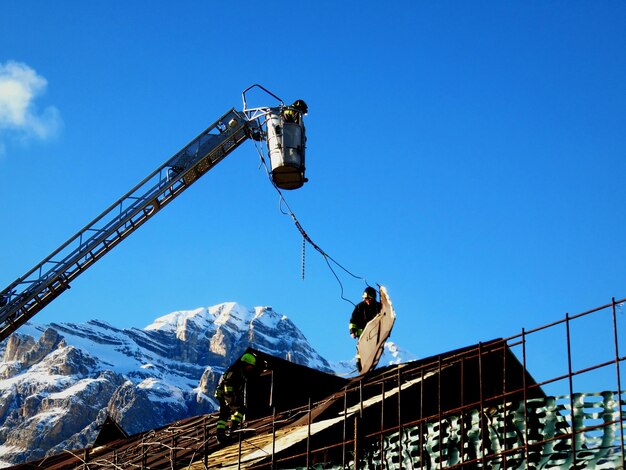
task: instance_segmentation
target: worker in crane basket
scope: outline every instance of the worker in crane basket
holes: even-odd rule
[[[217,435],[218,441],[223,442],[226,438],[226,430],[231,431],[237,429],[241,424],[244,418],[245,412],[245,395],[247,379],[253,374],[257,372],[257,359],[252,353],[245,353],[221,377],[215,392],[215,396],[219,401],[220,406],[217,424]]]
[[[283,114],[285,122],[298,123],[300,122],[302,115],[307,114],[308,110],[308,105],[301,99],[297,100],[291,105],[287,107],[283,110]]]
[[[355,306],[355,307],[350,318],[349,327],[350,335],[354,338],[358,340],[368,322],[372,320],[382,309],[382,304],[376,300],[377,292],[372,286],[367,286],[362,295],[363,300]],[[357,356],[356,365],[359,372],[361,371],[361,362],[357,351]]]

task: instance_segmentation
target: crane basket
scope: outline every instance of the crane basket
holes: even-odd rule
[[[305,176],[305,147],[306,139],[304,126],[300,112],[289,107],[285,108],[274,108],[269,111],[267,122],[267,141],[272,173],[272,180],[277,187],[288,190],[300,188],[307,180]]]

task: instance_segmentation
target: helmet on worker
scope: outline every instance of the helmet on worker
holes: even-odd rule
[[[307,114],[308,110],[308,106],[303,100],[297,99],[291,106],[299,111],[304,114]]]
[[[240,359],[242,363],[248,364],[252,366],[256,366],[256,358],[253,354],[249,353],[245,353]]]
[[[376,295],[377,295],[376,291],[373,287],[369,286],[364,290],[362,297],[364,298],[362,299],[368,299],[376,300]]]

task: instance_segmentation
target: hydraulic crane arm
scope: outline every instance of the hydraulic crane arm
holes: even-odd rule
[[[0,292],[0,342],[41,310],[70,286],[72,281],[137,229],[251,136],[253,129],[258,139],[258,127],[243,114],[232,109],[225,114],[180,151],[168,160],[40,263]]]
[[[0,292],[0,341],[2,341],[67,289],[72,281],[152,217],[160,210],[249,138],[260,140],[266,138],[272,169],[271,173],[274,184],[282,189],[295,189],[301,187],[306,180],[304,173],[305,130],[302,118],[306,111],[306,104],[299,100],[291,106],[285,106],[280,99],[259,85],[253,85],[243,92],[244,111],[240,112],[233,109],[229,111],[66,242],[28,272]],[[257,86],[281,102],[277,108],[256,108],[246,109],[246,92]]]

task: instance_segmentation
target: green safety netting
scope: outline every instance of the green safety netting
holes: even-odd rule
[[[447,416],[420,425],[403,428],[401,432],[385,435],[371,442],[360,464],[360,468],[382,468],[391,469],[400,468],[400,461],[403,469],[435,469],[467,464],[473,468],[506,469],[528,468],[543,469],[572,468],[576,463],[576,468],[603,469],[623,468],[622,461],[624,402],[618,392],[606,391],[595,393],[578,393],[571,395],[537,398],[467,411],[461,414]],[[331,465],[323,468],[341,468]]]

